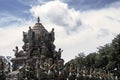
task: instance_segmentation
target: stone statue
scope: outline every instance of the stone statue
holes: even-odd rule
[[[39,76],[41,72],[40,65],[40,61],[38,59],[36,62],[36,76],[38,79],[39,80],[40,78],[40,76]]]
[[[57,62],[58,58],[57,53],[57,51],[55,51],[54,50],[53,55],[54,62]]]
[[[19,74],[18,72],[19,78],[21,80],[25,79],[24,78],[24,74],[25,75],[23,72],[25,72],[21,69],[19,69]]]
[[[51,41],[49,44],[49,46],[52,52],[54,52],[54,51],[56,47]]]
[[[15,56],[18,57],[19,57],[19,56],[18,52],[19,54],[18,49],[19,51],[18,46],[16,46],[15,49],[12,50],[15,52]]]
[[[53,60],[54,59],[50,58],[48,60],[48,78],[49,80],[53,80],[55,77],[54,67]]]
[[[26,46],[27,57],[29,58],[32,57],[33,47],[33,43],[27,43]]]
[[[58,51],[54,51],[53,56],[54,59],[58,61],[59,60],[61,59],[61,53],[64,51],[60,49],[62,48],[59,48]]]
[[[39,24],[40,22],[40,18],[38,16],[37,20]]]
[[[28,45],[26,45],[28,41],[27,37],[27,33],[23,31],[23,39],[24,45],[22,47],[25,52],[26,50],[26,46]]]
[[[48,50],[45,43],[43,42],[42,41],[41,52],[43,56],[44,54],[47,58],[48,56],[47,53],[48,55]]]
[[[47,80],[47,67],[46,69],[47,65],[46,63],[45,65],[45,57],[43,56],[42,55],[40,60],[37,60],[36,65],[36,75],[38,80],[45,80],[43,79]]]
[[[27,39],[27,33],[23,31],[23,40],[26,44],[28,40]]]
[[[58,53],[58,59],[62,58],[61,57],[61,53],[64,51],[60,49],[62,48],[59,48]]]
[[[52,28],[52,31],[50,33],[50,41],[53,42],[54,42],[55,38],[54,28]]]
[[[28,34],[28,40],[29,42],[33,42],[34,40],[35,35],[32,29],[30,28],[32,27],[29,27]]]
[[[64,60],[62,59],[61,58],[58,62],[58,79],[56,80],[66,80],[67,75],[66,74],[64,68]]]
[[[30,77],[29,70],[30,72],[30,66],[28,62],[27,62],[24,68],[25,70],[25,74],[27,79],[31,78]]]
[[[72,64],[70,64],[69,73],[68,80],[75,80],[76,78],[76,73],[75,66]]]

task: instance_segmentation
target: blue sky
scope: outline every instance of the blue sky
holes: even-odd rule
[[[0,18],[3,19],[1,18],[6,18],[7,16],[7,19],[9,15],[14,16],[18,18],[21,18],[27,20],[31,18],[32,18],[32,16],[30,12],[29,11],[31,7],[32,9],[32,6],[41,5],[43,5],[48,2],[53,1],[55,0],[0,0]],[[80,11],[93,10],[100,10],[98,9],[109,7],[109,4],[116,3],[114,2],[119,2],[119,0],[61,0],[61,2],[63,2],[67,4],[68,4],[69,9],[70,8],[73,8]],[[12,23],[16,23],[16,22],[15,18],[14,20],[11,20],[7,21],[8,25]],[[0,28],[2,25],[3,23],[4,25],[4,22],[0,24],[1,25]]]
[[[97,9],[95,10],[107,7],[107,5],[108,5],[117,1],[120,1],[118,0],[67,0],[69,1],[65,0],[63,0],[67,3],[68,3],[71,8],[74,7],[75,9],[85,11],[86,10]]]
[[[22,31],[26,31],[27,32],[29,26],[34,26],[37,17],[40,16],[42,24],[43,24],[48,31],[55,27],[56,37],[55,43],[57,48],[55,49],[61,48],[64,50],[63,55],[62,57],[67,61],[75,57],[78,53],[83,52],[85,52],[86,55],[97,50],[96,48],[107,43],[110,43],[113,38],[120,32],[120,0],[0,0],[0,37],[1,35],[0,42],[0,55],[7,56],[7,55],[14,56],[14,54],[12,50],[15,46],[19,46],[21,50],[21,48],[23,44],[22,39]],[[70,56],[67,55],[69,54]]]
[[[1,13],[5,13],[17,16],[21,17],[25,17],[26,16],[27,18],[26,13],[28,15],[27,11],[30,9],[30,6],[25,5],[20,2],[16,0],[17,1],[11,0],[0,0],[0,11]]]
[[[0,0],[0,14],[1,12],[0,16],[1,15],[0,17],[4,16],[3,17],[3,18],[7,16],[1,14],[15,15],[14,16],[26,19],[29,19],[31,16],[30,12],[29,14],[29,9],[33,6],[38,5],[42,5],[50,1],[55,1],[53,0]],[[63,2],[67,4],[68,4],[69,8],[73,8],[77,10],[84,11],[88,10],[92,10],[96,9],[97,10],[99,9],[108,7],[109,4],[113,3],[118,1],[119,3],[119,0],[60,0]]]

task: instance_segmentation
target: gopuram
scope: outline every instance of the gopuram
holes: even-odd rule
[[[49,33],[45,28],[40,22],[40,20],[38,16],[37,23],[31,28],[30,26],[28,32],[23,32],[23,39],[24,45],[22,47],[23,50],[18,50],[20,49],[16,46],[13,50],[15,53],[15,58],[11,58],[13,59],[11,60],[13,65],[12,66],[14,72],[17,71],[18,71],[18,76],[20,80],[64,80],[65,78],[64,65],[64,61],[65,60],[61,59],[61,54],[63,50],[60,47],[57,51],[55,50],[56,46],[55,47],[54,42],[55,38],[54,27]]]

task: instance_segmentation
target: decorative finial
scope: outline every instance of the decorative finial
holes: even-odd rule
[[[38,24],[40,22],[40,18],[38,16],[37,20],[38,18],[37,22],[38,20]]]

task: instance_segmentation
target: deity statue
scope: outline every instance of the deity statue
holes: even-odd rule
[[[18,57],[19,57],[19,56],[18,52],[19,54],[18,49],[19,51],[18,46],[16,46],[15,49],[12,50],[15,52],[15,56]]]
[[[62,48],[59,48],[58,53],[58,59],[62,58],[61,57],[61,53],[64,51],[60,49]]]
[[[36,75],[38,80],[45,80],[43,79],[47,80],[47,71],[46,66],[47,68],[47,62],[45,65],[45,58],[43,54],[40,59],[41,60],[37,60],[36,65]]]
[[[24,45],[22,47],[25,52],[26,50],[26,46],[28,45],[26,45],[28,41],[27,37],[27,33],[23,31],[23,39]]]
[[[19,74],[18,72],[19,78],[21,80],[25,79],[24,78],[24,74],[25,75],[23,72],[25,72],[21,69],[19,69]]]
[[[28,40],[27,39],[27,33],[23,31],[23,40],[26,44]]]
[[[28,41],[33,43],[35,35],[35,34],[31,28],[32,27],[29,27],[28,34]]]
[[[75,80],[76,78],[76,73],[75,66],[72,64],[70,64],[69,73],[68,80]]]
[[[67,76],[65,71],[64,60],[62,59],[58,61],[58,80],[66,80]]]
[[[52,27],[52,31],[50,33],[50,41],[53,43],[55,39],[54,27],[53,29]]]
[[[52,52],[54,52],[54,51],[56,47],[50,40],[49,47]]]
[[[43,42],[42,41],[41,51],[42,55],[43,55],[47,56],[47,52],[48,50],[45,43]]]
[[[40,65],[40,61],[38,59],[36,62],[36,76],[38,79],[39,80],[40,78],[40,76],[39,76],[41,72]]]
[[[81,66],[77,65],[76,74],[76,79],[79,80],[83,80],[82,71],[81,72],[80,67]]]
[[[33,43],[27,43],[26,46],[26,51],[28,55],[27,56],[28,58],[32,57],[33,47]]]
[[[48,78],[49,80],[53,80],[55,77],[54,67],[53,60],[54,59],[50,58],[48,60]]]

